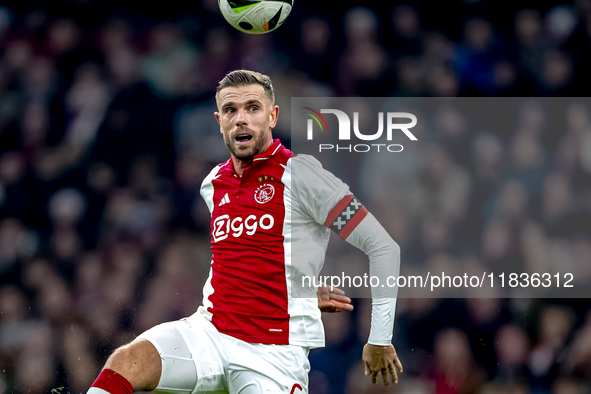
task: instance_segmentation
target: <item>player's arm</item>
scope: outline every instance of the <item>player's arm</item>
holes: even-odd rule
[[[318,223],[327,226],[348,242],[365,252],[369,258],[370,276],[376,276],[385,281],[389,276],[397,277],[399,273],[400,259],[400,248],[375,218],[349,191],[348,186],[331,173],[323,169],[319,161],[310,156],[301,155],[293,159],[290,176],[294,206],[311,216]],[[370,335],[368,342],[364,349],[363,357],[367,371],[371,376],[374,383],[379,372],[383,372],[384,383],[389,384],[388,376],[392,376],[392,381],[397,382],[397,371],[402,372],[402,366],[391,343],[392,338],[396,299],[395,289],[377,287],[372,289],[372,313]]]
[[[365,374],[371,377],[373,384],[377,382],[377,375],[381,372],[382,378],[385,385],[398,382],[398,373],[403,371],[402,365],[391,342],[392,338],[396,301],[396,290],[382,286],[372,289],[372,310],[370,336],[367,343],[364,347],[362,357],[365,367]],[[342,231],[338,232],[347,242],[360,249],[368,255],[370,268],[370,277],[378,277],[381,283],[385,283],[388,277],[397,277],[399,273],[400,261],[400,248],[381,225],[374,216],[361,207],[348,223],[344,225],[343,230],[352,222],[355,227],[350,227],[348,232],[343,235]],[[354,222],[355,217],[360,214],[365,216]]]

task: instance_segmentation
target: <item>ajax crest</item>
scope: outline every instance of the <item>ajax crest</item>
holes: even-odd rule
[[[275,190],[272,184],[265,183],[257,188],[254,194],[255,201],[260,204],[263,204],[269,202],[273,197],[275,193]]]

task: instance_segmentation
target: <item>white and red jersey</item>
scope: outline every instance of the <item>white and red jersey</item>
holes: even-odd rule
[[[314,347],[324,346],[324,333],[315,292],[307,298],[292,297],[291,282],[295,276],[308,275],[318,276],[323,265],[332,226],[344,239],[368,213],[349,192],[348,186],[323,168],[317,160],[307,155],[294,155],[276,140],[267,151],[253,158],[253,164],[239,176],[234,171],[231,159],[215,167],[202,183],[201,193],[211,213],[211,243],[212,259],[210,275],[204,287],[203,305],[200,309],[219,331],[245,341],[267,344],[286,344]],[[291,264],[296,251],[301,251],[297,265]]]

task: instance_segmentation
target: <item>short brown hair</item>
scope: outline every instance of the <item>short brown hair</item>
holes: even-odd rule
[[[246,70],[236,70],[229,73],[220,81],[216,90],[216,101],[218,100],[219,92],[223,89],[229,87],[258,84],[264,88],[266,96],[267,96],[273,106],[275,101],[273,88],[271,80],[269,76],[254,71]]]

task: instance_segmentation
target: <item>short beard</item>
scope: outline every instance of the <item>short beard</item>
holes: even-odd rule
[[[240,154],[234,149],[233,140],[231,140],[224,135],[224,141],[226,145],[230,151],[233,156],[237,159],[244,162],[252,161],[254,156],[261,154],[264,146],[264,142],[263,138],[258,139],[252,149],[252,154],[246,155],[243,153]]]

